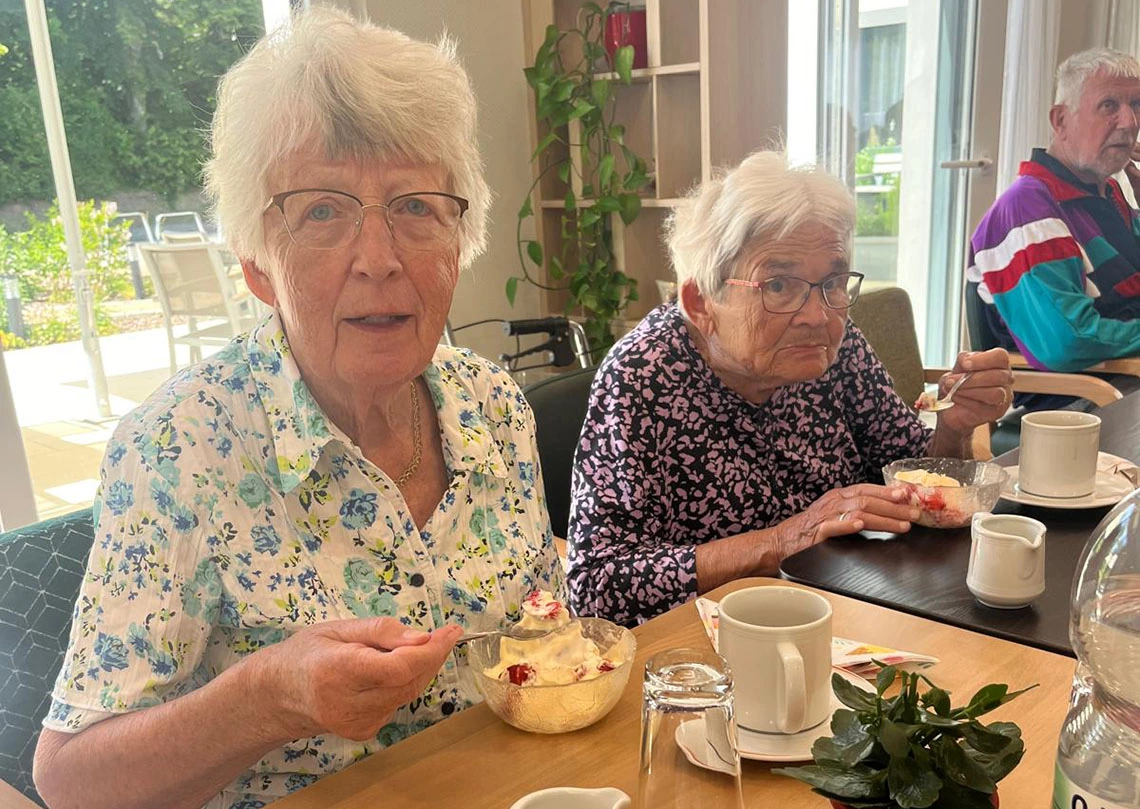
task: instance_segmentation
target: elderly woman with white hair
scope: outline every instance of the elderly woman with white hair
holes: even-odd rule
[[[830,537],[867,530],[906,532],[917,515],[901,490],[881,485],[881,467],[892,460],[923,455],[969,457],[973,428],[1006,412],[1012,378],[1005,350],[962,354],[943,386],[973,372],[955,396],[956,407],[939,413],[936,429],[927,428],[894,391],[887,373],[847,314],[859,293],[862,276],[849,267],[855,204],[842,183],[817,170],[789,168],[782,154],[758,151],[734,169],[700,186],[672,218],[668,242],[678,281],[679,303],[660,306],[612,349],[596,376],[574,464],[568,555],[571,602],[576,611],[626,624],[639,623],[737,577],[774,574],[783,558]]]
[[[262,40],[221,82],[206,181],[252,293],[272,308],[272,314],[217,355],[176,375],[119,426],[107,448],[96,512],[96,535],[67,651],[35,760],[37,789],[53,807],[258,807],[418,731],[481,699],[453,651],[464,629],[487,630],[519,618],[522,599],[535,588],[563,591],[537,466],[532,415],[509,376],[466,351],[438,346],[459,272],[483,250],[488,196],[477,149],[474,93],[449,44],[428,45],[332,11],[315,10],[297,18],[289,32]]]

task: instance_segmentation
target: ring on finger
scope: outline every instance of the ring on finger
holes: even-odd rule
[[[845,522],[850,520],[850,516],[852,512],[848,510],[843,512],[839,516],[839,521]]]

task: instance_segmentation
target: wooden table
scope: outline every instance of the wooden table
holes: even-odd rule
[[[483,705],[476,706],[286,798],[273,806],[283,809],[363,809],[409,807],[483,807],[505,809],[527,792],[554,786],[616,786],[632,796],[636,792],[642,673],[645,660],[652,654],[670,648],[708,644],[692,602],[635,629],[639,648],[630,680],[618,706],[598,724],[574,733],[552,736],[528,734],[505,725]],[[937,655],[943,661],[927,671],[936,683],[952,691],[955,704],[966,701],[979,686],[1004,681],[1017,689],[1036,682],[1041,686],[993,713],[992,718],[1019,723],[1028,749],[1020,766],[999,785],[1003,807],[1045,806],[1050,798],[1057,738],[1067,708],[1074,663],[1064,657],[824,592],[834,609],[834,632],[840,636]],[[828,803],[799,782],[769,773],[773,765],[745,760],[743,770],[746,807],[779,806],[787,800],[804,809],[822,809]],[[787,584],[776,579],[748,579],[726,585],[710,594],[713,599],[745,586]]]
[[[1025,506],[1001,500],[994,512],[1024,514],[1046,523],[1046,592],[1028,608],[1003,610],[987,607],[976,601],[965,585],[971,541],[969,528],[937,529],[916,526],[910,533],[884,540],[870,539],[857,535],[833,539],[790,557],[781,564],[781,574],[787,579],[1067,655],[1073,654],[1069,638],[1070,591],[1079,556],[1096,525],[1109,512],[1107,508],[1068,511]],[[1140,464],[1140,391],[1096,411],[1102,418],[1101,449]],[[1017,464],[1017,450],[995,459],[1002,465]]]

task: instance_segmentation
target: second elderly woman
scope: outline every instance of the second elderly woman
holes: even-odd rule
[[[538,472],[532,415],[508,375],[466,351],[438,346],[459,273],[483,250],[488,197],[477,149],[474,93],[450,46],[425,43],[316,7],[295,20],[290,31],[263,39],[221,82],[208,181],[222,223],[254,294],[273,310],[260,324],[209,360],[180,372],[120,424],[108,445],[96,515],[96,534],[66,656],[36,755],[36,786],[52,807],[259,807],[461,710],[481,698],[452,651],[464,628],[489,630],[520,616],[521,601],[532,588],[562,589]]]
[[[855,205],[842,183],[817,170],[789,168],[782,155],[761,151],[698,189],[672,220],[669,247],[679,285],[679,302],[660,306],[613,348],[595,378],[573,470],[568,562],[572,604],[577,612],[629,624],[643,621],[735,578],[776,573],[781,559],[829,537],[867,530],[906,532],[917,515],[901,490],[876,484],[883,464],[901,458],[927,455],[969,457],[973,428],[1002,416],[1010,402],[1012,377],[1004,350],[962,354],[944,386],[973,371],[955,396],[955,408],[939,413],[936,429],[927,429],[893,390],[889,376],[847,314],[859,293],[862,276],[850,267]]]

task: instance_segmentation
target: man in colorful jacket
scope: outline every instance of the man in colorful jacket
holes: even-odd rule
[[[1034,149],[1031,159],[1021,164],[1018,177],[986,213],[972,239],[967,275],[984,301],[985,324],[1005,348],[1022,353],[1033,367],[1055,371],[1078,371],[1107,359],[1140,355],[1140,213],[1130,207],[1113,175],[1125,169],[1134,189],[1140,188],[1140,172],[1131,161],[1140,156],[1136,143],[1140,122],[1140,65],[1132,56],[1106,49],[1095,49],[1070,56],[1058,69],[1055,103],[1048,114],[1053,133],[1049,149]],[[1023,403],[1032,409],[1057,405],[1040,400]]]

